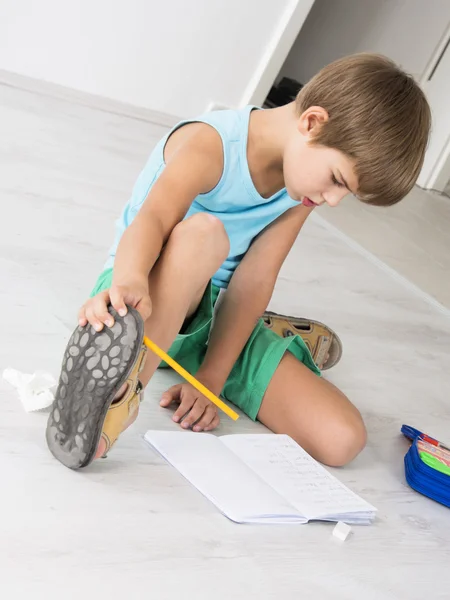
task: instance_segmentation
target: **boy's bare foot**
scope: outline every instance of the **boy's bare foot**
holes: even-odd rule
[[[106,444],[105,439],[101,437],[94,459],[94,460],[103,457],[105,453],[106,448]],[[123,398],[126,393],[128,388],[128,384],[126,382],[121,388],[115,397],[112,404],[119,401]],[[133,424],[136,419],[138,415],[139,409],[133,412],[127,422],[126,422],[122,431],[123,431]]]

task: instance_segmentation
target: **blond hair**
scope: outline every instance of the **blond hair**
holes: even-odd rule
[[[341,151],[355,162],[355,173],[358,178],[358,196],[362,201],[379,206],[388,206],[397,203],[413,188],[421,170],[428,141],[431,123],[431,112],[424,94],[412,77],[404,72],[388,58],[379,55],[363,53],[339,59],[324,68],[300,90],[296,100],[298,115],[311,106],[320,106],[328,112],[328,119],[312,142]]]

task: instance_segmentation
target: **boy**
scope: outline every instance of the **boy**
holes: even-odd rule
[[[349,191],[371,205],[388,206],[400,201],[412,188],[422,167],[430,126],[430,112],[426,99],[414,80],[383,56],[364,54],[341,59],[324,68],[302,89],[294,103],[267,111],[250,107],[234,111],[221,111],[179,124],[156,146],[138,179],[118,223],[116,239],[91,297],[80,310],[78,327],[67,346],[57,393],[47,428],[47,440],[52,453],[67,466],[77,469],[106,454],[120,433],[136,419],[141,393],[158,366],[159,358],[142,348],[144,332],[212,391],[223,396],[275,432],[288,434],[318,460],[337,467],[351,461],[365,445],[366,433],[360,413],[335,386],[321,378],[319,368],[301,335],[278,336],[260,317],[265,313],[280,269],[306,218],[318,204],[336,206]],[[161,406],[179,403],[172,419],[195,431],[211,431],[220,423],[217,408],[187,383],[172,386],[162,397]],[[280,330],[280,319],[270,314],[266,319]],[[296,331],[295,323],[287,319],[288,334]]]

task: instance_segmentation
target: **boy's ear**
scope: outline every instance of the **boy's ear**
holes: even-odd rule
[[[298,130],[303,135],[312,138],[319,132],[324,123],[328,122],[329,114],[325,109],[319,106],[312,106],[305,110],[300,116],[298,120]]]

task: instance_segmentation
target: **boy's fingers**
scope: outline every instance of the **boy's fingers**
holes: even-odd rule
[[[108,312],[107,305],[105,301],[105,298],[101,296],[97,296],[94,301],[94,312],[98,321],[103,324],[108,325],[106,326],[112,327],[114,323],[112,315]]]
[[[91,303],[86,309],[86,317],[88,321],[96,331],[100,331],[103,327],[103,323],[100,322],[97,317],[94,311],[94,308]]]
[[[196,397],[192,395],[185,395],[182,399],[180,405],[172,417],[173,421],[178,422],[188,413],[193,406],[196,400]]]
[[[86,317],[85,310],[85,306],[83,305],[79,311],[78,316],[78,322],[80,326],[84,327],[87,323],[88,322]]]
[[[110,293],[110,297],[111,303],[120,316],[125,316],[127,313],[127,308],[122,295],[113,288],[112,288]]]
[[[208,426],[204,427],[203,431],[211,431],[218,427],[218,426],[220,423],[220,418],[218,414],[216,414],[213,419],[211,423]]]
[[[216,408],[211,404],[206,407],[206,408],[201,418],[195,424],[193,428],[194,431],[201,431],[206,429],[206,427],[210,426],[215,417],[217,413]]]
[[[174,386],[173,386],[162,395],[160,402],[160,406],[164,407],[168,407],[172,402],[179,398],[179,394],[182,386],[182,384],[178,384]]]
[[[197,421],[200,421],[204,414],[207,408],[202,401],[196,400],[196,401],[188,414],[184,418],[181,425],[184,429],[187,429],[194,425]]]

